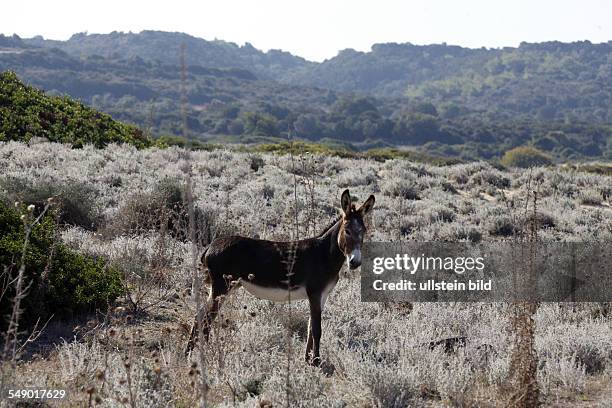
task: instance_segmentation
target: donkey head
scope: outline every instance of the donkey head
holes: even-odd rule
[[[341,202],[343,213],[341,224],[338,236],[338,243],[339,247],[346,257],[350,269],[355,269],[361,265],[361,247],[366,230],[364,220],[364,216],[370,212],[374,206],[375,200],[373,194],[357,209],[351,200],[348,188],[342,193]]]

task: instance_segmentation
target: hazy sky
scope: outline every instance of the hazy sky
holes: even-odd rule
[[[612,0],[346,0],[311,0],[298,2],[289,0],[224,0],[216,1],[158,0],[140,1],[118,0],[79,1],[75,0],[5,0],[2,5],[0,20],[0,32],[28,37],[39,35],[52,39],[67,39],[75,32],[106,33],[116,30],[138,32],[144,29],[179,31],[207,39],[217,38],[242,44],[248,41],[261,50],[282,49],[312,60],[321,60],[333,57],[340,49],[349,48],[366,51],[376,42],[410,42],[414,44],[446,43],[474,47],[516,46],[522,41],[537,42],[551,40],[605,42],[612,39]]]

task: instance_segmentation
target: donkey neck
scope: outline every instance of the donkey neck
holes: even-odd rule
[[[328,258],[332,264],[331,266],[339,271],[344,261],[345,256],[340,248],[338,244],[338,237],[342,221],[341,217],[336,223],[325,232],[319,239],[321,243],[321,247],[327,252],[329,256]]]

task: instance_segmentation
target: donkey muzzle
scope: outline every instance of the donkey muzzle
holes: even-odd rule
[[[361,264],[362,260],[361,255],[361,251],[358,249],[354,249],[347,257],[348,264],[350,268],[350,269],[354,269],[358,268]]]

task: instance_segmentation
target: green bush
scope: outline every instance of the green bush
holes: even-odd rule
[[[182,148],[194,150],[203,150],[210,151],[220,147],[220,146],[208,143],[204,143],[198,140],[191,139],[187,139],[181,136],[172,136],[164,135],[158,137],[153,140],[153,145],[159,148],[165,148],[175,146]]]
[[[529,167],[550,165],[554,162],[550,156],[535,148],[527,146],[520,146],[505,152],[500,161],[504,166],[509,167],[529,168]]]
[[[12,71],[0,73],[0,141],[13,140],[26,142],[35,137],[41,137],[56,142],[69,143],[76,147],[81,147],[86,144],[91,144],[101,148],[110,143],[129,143],[141,148],[150,146],[151,142],[140,129],[114,120],[108,115],[67,97],[48,96],[42,91],[30,86],[24,85]]]
[[[60,317],[93,310],[97,308],[103,309],[123,293],[120,271],[110,266],[102,259],[96,259],[77,253],[58,241],[55,220],[53,214],[46,214],[32,230],[29,242],[25,252],[25,284],[30,286],[22,304],[23,312],[21,321],[26,324],[35,322],[37,318],[45,319],[53,315]],[[0,271],[8,270],[11,277],[15,277],[21,265],[21,255],[23,250],[25,235],[25,226],[20,217],[26,213],[26,222],[32,222],[33,215],[24,210],[13,209],[0,200]],[[15,293],[14,286],[10,286],[8,290],[0,300],[3,320],[11,311],[11,303]],[[9,281],[1,281],[3,285]],[[4,319],[0,325],[5,325]]]

